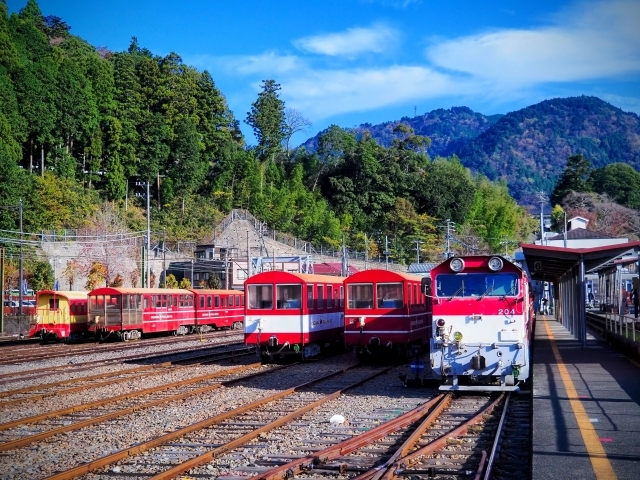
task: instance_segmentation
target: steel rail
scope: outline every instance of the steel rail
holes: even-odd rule
[[[431,455],[437,450],[446,446],[449,438],[455,438],[460,436],[466,434],[471,426],[484,422],[484,416],[489,415],[503,400],[506,394],[502,393],[497,399],[484,409],[473,417],[455,429],[442,435],[428,444],[406,456],[399,459],[387,469],[386,474],[380,478],[387,480],[396,479],[399,474],[404,474],[411,471],[405,468],[415,463],[422,457]]]
[[[251,479],[260,480],[283,480],[297,474],[309,471],[326,462],[350,453],[362,447],[370,444],[382,438],[419,420],[432,408],[442,403],[445,398],[452,394],[440,394],[435,398],[402,415],[369,430],[353,438],[348,439],[302,458],[293,461],[259,474]]]
[[[496,456],[499,450],[501,444],[508,411],[511,397],[510,393],[506,398],[501,417],[497,428],[497,432],[488,461],[484,476],[484,480],[489,480]]]
[[[57,434],[75,430],[98,423],[116,418],[148,408],[207,392],[235,382],[274,371],[284,367],[276,367],[270,370],[219,383],[183,393],[177,394],[103,415],[22,438],[0,444],[0,452],[10,450],[39,441]],[[188,385],[235,373],[244,370],[261,366],[261,363],[254,363],[207,375],[137,391],[77,406],[6,423],[1,425],[3,430],[26,424],[30,424],[42,420],[81,411],[119,401],[138,397],[144,395],[157,392],[171,388]]]
[[[87,389],[94,388],[122,383],[140,378],[166,373],[170,370],[176,370],[184,368],[188,368],[188,366],[173,369],[167,368],[178,364],[191,362],[200,364],[204,364],[239,356],[249,355],[254,352],[246,351],[242,353],[231,352],[235,355],[204,361],[192,361],[211,357],[230,352],[214,352],[204,355],[200,355],[186,359],[177,360],[154,365],[137,367],[129,369],[84,377],[76,378],[0,392],[0,397],[12,396],[22,393],[28,393],[34,391],[46,389],[71,383],[77,383],[100,379],[110,378],[102,382],[78,386],[62,390],[42,393],[7,401],[0,401],[0,408],[20,403],[26,400],[31,400],[40,399],[48,396],[73,393]],[[130,373],[135,373],[140,375],[119,378],[111,378],[129,374]],[[0,423],[0,431],[2,426]]]
[[[99,353],[126,350],[143,346],[147,347],[161,345],[169,343],[176,342],[175,338],[171,337],[171,340],[153,341],[148,341],[144,343],[130,342],[121,343],[114,345],[95,345],[77,348],[72,351],[66,351],[63,353],[51,355],[52,352],[41,352],[31,353],[27,352],[11,357],[6,357],[0,360],[0,365],[19,363],[26,363],[44,358],[49,359],[58,358],[62,358],[90,353]],[[240,336],[240,332],[233,330],[234,334],[226,332],[215,335],[210,335],[211,338],[221,338],[231,336]],[[198,341],[194,338],[186,338],[179,341]]]
[[[259,436],[261,434],[279,427],[295,419],[329,401],[339,397],[343,393],[364,383],[388,371],[395,367],[388,367],[354,383],[344,387],[282,417],[219,447],[186,461],[152,477],[151,480],[169,480],[193,468],[201,465],[215,458],[220,455],[236,448]],[[313,384],[341,373],[342,372],[335,372],[325,377],[311,382],[304,387],[307,387]]]
[[[337,375],[347,370],[359,366],[356,364],[339,371],[338,371],[285,390],[276,394],[261,398],[237,408],[199,422],[190,425],[151,440],[97,459],[83,464],[63,472],[48,477],[44,480],[68,480],[91,472],[133,455],[142,453],[150,449],[171,441],[193,432],[197,431],[256,408],[273,401],[291,395],[300,389],[314,384],[326,379]]]
[[[172,349],[159,352],[153,352],[153,354],[139,354],[116,358],[112,358],[101,360],[97,360],[78,363],[73,364],[73,367],[88,367],[84,368],[68,370],[69,372],[82,371],[100,365],[107,365],[115,363],[123,363],[127,361],[140,360],[150,360],[185,353],[195,352],[236,344],[241,342],[227,340],[229,341],[208,345],[201,348],[195,348],[192,346]],[[70,368],[69,364],[62,365],[8,373],[0,374],[0,378],[15,377],[4,380],[0,380],[0,384],[26,380],[21,375],[29,374],[28,379],[34,379],[49,375],[51,372]],[[110,353],[108,351],[99,353]]]

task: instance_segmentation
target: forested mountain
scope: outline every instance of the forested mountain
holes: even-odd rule
[[[429,137],[431,141],[427,153],[433,158],[438,156],[447,157],[457,152],[468,141],[473,139],[491,127],[502,115],[486,116],[473,111],[467,107],[453,107],[449,109],[437,109],[423,115],[412,117],[403,117],[398,121],[391,121],[376,125],[366,123],[348,130],[360,135],[366,131],[381,145],[389,148],[395,138],[394,128],[399,122],[411,127],[417,135]],[[320,134],[306,141],[303,145],[308,150],[316,151]]]
[[[363,124],[351,130],[360,134],[366,130],[381,145],[389,146],[393,139],[393,128],[400,123],[411,126],[417,134],[427,136],[432,140],[428,152],[432,157],[457,155],[464,166],[493,180],[505,180],[513,197],[522,205],[539,205],[536,193],[542,191],[550,194],[561,175],[570,156],[582,153],[596,169],[614,163],[625,163],[640,171],[640,119],[636,114],[623,111],[596,97],[581,96],[548,100],[505,115],[484,116],[465,107],[435,110],[424,115],[375,125]],[[317,136],[304,143],[305,148],[314,149],[317,145]]]
[[[487,130],[455,152],[460,158],[463,164],[475,171],[481,172],[491,179],[505,178],[512,195],[522,204],[536,203],[533,194],[540,190],[550,193],[560,177],[570,156],[581,153],[596,168],[602,168],[609,164],[619,162],[626,163],[636,170],[640,170],[640,119],[636,114],[623,111],[596,97],[582,96],[549,100],[505,115]]]

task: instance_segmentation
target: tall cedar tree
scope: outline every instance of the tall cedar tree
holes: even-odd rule
[[[274,155],[282,151],[282,143],[285,137],[286,132],[285,115],[285,103],[279,97],[278,92],[281,88],[280,85],[273,80],[263,80],[262,89],[258,96],[258,98],[252,105],[251,112],[247,113],[246,123],[251,126],[258,141],[257,152],[261,161],[268,159],[274,159]]]

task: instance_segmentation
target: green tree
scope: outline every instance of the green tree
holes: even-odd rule
[[[588,182],[591,171],[591,163],[588,159],[584,158],[582,154],[577,154],[568,158],[566,167],[559,179],[554,189],[550,198],[552,205],[561,204],[564,198],[571,192],[591,192],[592,190]]]
[[[282,142],[285,137],[286,132],[285,115],[285,103],[280,98],[278,92],[282,87],[273,80],[263,80],[262,86],[262,90],[259,94],[257,99],[252,105],[251,111],[247,113],[245,122],[252,127],[258,143],[257,150],[259,159],[263,161],[268,158],[272,158],[282,150]]]
[[[595,192],[601,194],[606,194],[618,203],[632,209],[640,210],[640,173],[626,163],[612,163],[602,168],[593,170],[591,173],[589,182]]]
[[[175,190],[183,193],[183,202],[182,206],[184,212],[184,206],[185,196],[197,190],[202,184],[206,176],[208,166],[207,162],[203,160],[200,154],[201,148],[199,141],[199,136],[192,120],[188,118],[181,118],[176,126],[167,168],[167,173],[173,180]]]
[[[53,268],[49,262],[45,261],[35,261],[29,266],[31,271],[30,286],[35,291],[39,291],[45,289],[53,289],[55,280]]]
[[[466,220],[467,225],[471,226],[484,242],[488,244],[493,252],[499,252],[504,239],[514,239],[518,233],[519,217],[526,214],[509,194],[506,182],[502,181],[497,183],[490,182],[486,177],[479,177],[476,181],[475,195]]]
[[[178,288],[178,282],[176,279],[175,275],[171,274],[170,274],[166,276],[165,287],[168,288],[172,289],[174,288]]]
[[[417,211],[441,219],[450,219],[459,224],[463,223],[474,199],[476,186],[469,172],[455,156],[450,159],[437,158],[426,166],[426,171],[416,181],[412,194],[416,201]]]

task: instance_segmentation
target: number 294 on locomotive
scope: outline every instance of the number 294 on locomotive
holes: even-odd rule
[[[442,381],[440,390],[497,390],[506,391],[519,389],[519,384],[527,380],[530,374],[530,356],[529,352],[532,316],[528,277],[520,267],[499,256],[466,256],[450,258],[430,271],[433,300],[433,326],[430,344],[430,361],[433,377]]]

